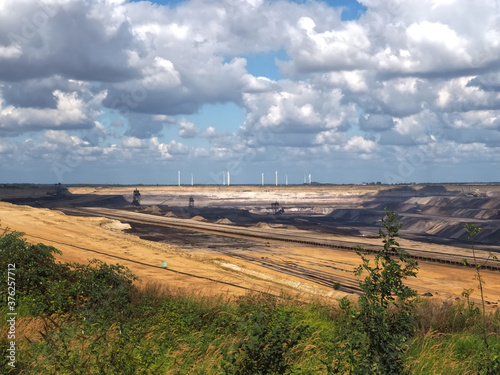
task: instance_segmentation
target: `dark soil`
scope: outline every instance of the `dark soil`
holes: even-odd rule
[[[262,246],[262,241],[255,241],[242,238],[233,237],[214,234],[204,232],[181,229],[177,228],[130,222],[131,229],[125,231],[141,238],[141,239],[166,243],[183,247],[187,247],[212,249],[231,248],[247,249],[251,247]]]

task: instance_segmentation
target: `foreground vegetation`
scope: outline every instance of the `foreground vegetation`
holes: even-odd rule
[[[293,298],[263,294],[250,294],[235,300],[188,295],[164,286],[152,284],[139,288],[134,285],[135,276],[124,266],[106,264],[96,260],[87,265],[55,262],[56,249],[42,244],[34,245],[25,242],[20,233],[4,232],[0,237],[0,275],[3,287],[0,293],[0,313],[7,317],[8,295],[6,286],[8,263],[17,264],[16,281],[16,361],[14,369],[5,355],[0,358],[0,373],[25,374],[364,374],[496,374],[500,373],[500,312],[484,313],[469,300],[470,290],[464,291],[464,299],[453,303],[440,303],[425,299],[418,299],[415,292],[404,285],[406,277],[415,277],[418,267],[398,246],[396,239],[399,227],[393,214],[388,211],[381,234],[384,246],[373,260],[360,249],[363,263],[358,271],[362,278],[360,284],[364,292],[357,303],[344,299],[334,305],[319,303],[303,303]],[[5,353],[9,351],[8,326],[3,318],[0,330],[0,350]]]

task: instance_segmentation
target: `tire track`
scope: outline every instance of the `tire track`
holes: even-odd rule
[[[65,212],[96,216],[101,216],[127,222],[135,222],[145,224],[182,228],[197,231],[208,232],[228,236],[239,236],[263,239],[269,241],[274,241],[291,242],[315,246],[332,248],[342,250],[355,251],[359,248],[351,242],[339,240],[320,238],[308,235],[280,231],[275,229],[271,232],[253,228],[236,227],[218,224],[201,222],[190,222],[185,219],[176,219],[120,210],[103,208],[95,208],[84,208],[64,209]],[[437,251],[426,251],[411,249],[403,249],[408,252],[411,258],[422,261],[437,262],[446,264],[464,266],[463,261],[464,258],[469,260],[469,267],[473,267],[473,261],[471,256],[466,254],[459,255],[446,253]],[[379,252],[380,246],[364,243],[360,241],[359,245],[363,246],[364,250],[374,253]],[[482,266],[484,269],[493,270],[500,270],[500,266],[490,264]],[[476,254],[479,263],[487,261],[487,257]]]

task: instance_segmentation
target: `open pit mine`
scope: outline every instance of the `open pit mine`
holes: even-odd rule
[[[354,270],[361,262],[355,251],[359,245],[369,251],[377,251],[382,245],[378,232],[385,209],[396,211],[402,224],[400,246],[419,262],[420,269],[417,278],[408,280],[408,285],[417,289],[422,296],[450,300],[458,298],[463,290],[474,286],[474,269],[463,265],[465,259],[472,263],[471,242],[464,227],[466,223],[473,223],[483,229],[474,240],[477,258],[486,273],[486,299],[489,307],[497,308],[500,298],[500,264],[491,259],[491,255],[500,253],[500,184],[371,185],[231,186],[65,186],[58,185],[5,185],[0,188],[0,223],[2,227],[23,232],[30,242],[42,242],[60,249],[63,253],[60,257],[66,261],[86,262],[94,258],[127,266],[145,282],[156,282],[202,294],[240,295],[251,291],[275,294],[296,294],[305,299],[332,298],[359,294],[359,289]]]

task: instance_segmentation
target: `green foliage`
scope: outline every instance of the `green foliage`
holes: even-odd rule
[[[19,276],[26,270],[25,279],[16,279],[26,314],[17,321],[18,330],[15,374],[222,374],[405,374],[466,373],[487,375],[500,373],[500,312],[483,316],[470,298],[473,289],[464,290],[465,301],[442,304],[427,300],[415,306],[415,293],[404,285],[404,279],[415,275],[417,265],[402,252],[396,240],[400,226],[389,211],[381,233],[385,247],[372,257],[360,250],[363,263],[358,271],[365,276],[359,283],[364,292],[356,304],[343,298],[338,308],[318,303],[303,304],[289,299],[263,295],[248,295],[236,301],[191,297],[155,286],[139,289],[132,286],[135,278],[126,267],[94,261],[87,265],[56,263],[53,256],[58,251],[48,246],[27,244],[18,233],[5,233],[0,236],[1,262],[13,259],[19,266]],[[8,348],[5,319],[0,325],[0,351],[5,352]],[[0,373],[11,371],[4,358],[0,362]],[[487,346],[483,338],[483,327],[487,327]],[[41,267],[29,262],[35,256]],[[5,302],[0,308],[2,315],[5,310]]]
[[[475,277],[478,282],[478,289],[480,290],[482,303],[483,317],[485,314],[485,304],[484,300],[483,287],[484,281],[481,274],[480,270],[482,265],[478,263],[474,243],[474,239],[480,232],[483,228],[477,227],[475,224],[467,223],[465,225],[465,229],[468,234],[468,236],[471,241],[471,248],[473,256],[473,260],[474,264],[473,265],[476,271]],[[466,259],[464,263],[468,262]]]
[[[415,331],[415,320],[414,307],[416,300],[417,292],[404,284],[405,279],[416,276],[417,264],[399,245],[396,239],[399,235],[400,225],[394,212],[386,210],[386,217],[382,219],[383,228],[378,231],[383,240],[384,246],[375,256],[372,264],[365,251],[360,247],[358,251],[363,263],[356,270],[358,276],[367,271],[367,276],[358,282],[363,292],[358,301],[358,307],[354,306],[346,297],[340,301],[340,308],[343,312],[344,324],[340,326],[338,334],[341,339],[333,353],[333,360],[329,367],[329,373],[343,373],[362,374],[366,373],[379,374],[403,374],[406,370],[404,364],[404,352],[407,346],[407,341]]]
[[[162,336],[157,333],[151,335],[151,327],[147,331],[142,327],[126,326],[114,323],[110,326],[102,325],[94,326],[82,321],[66,321],[58,322],[50,318],[44,318],[44,327],[40,332],[42,339],[32,345],[29,355],[31,359],[32,364],[30,369],[35,373],[72,374],[91,374],[130,375],[139,373],[148,374],[157,374],[157,370],[162,366],[162,361],[157,361],[156,357],[162,354],[161,349],[154,343],[161,340]],[[143,339],[148,336],[148,340]]]
[[[357,270],[357,274],[361,275],[365,270],[368,274],[364,280],[360,282],[360,286],[364,293],[359,301],[371,305],[377,305],[386,308],[394,304],[399,305],[400,308],[407,309],[414,303],[414,298],[418,293],[404,284],[404,280],[410,277],[415,277],[418,269],[416,261],[410,258],[408,253],[399,247],[399,244],[396,239],[399,235],[399,230],[402,226],[397,220],[395,212],[386,210],[386,217],[381,219],[384,229],[379,229],[379,235],[383,239],[384,247],[376,255],[374,261],[374,266],[371,266],[370,260],[365,256],[368,254],[361,249],[357,252],[361,256],[363,263]]]
[[[426,375],[443,374],[497,374],[500,372],[489,372],[485,360],[487,356],[487,352],[480,334],[475,334],[468,332],[463,332],[444,335],[437,332],[429,332],[424,335],[417,335],[410,346],[407,354],[409,369],[412,374]]]
[[[498,258],[490,253],[482,265],[478,263],[474,243],[475,237],[481,232],[482,228],[478,227],[474,224],[470,223],[465,223],[465,229],[471,242],[471,248],[473,256],[473,263],[476,273],[475,278],[478,283],[478,288],[480,292],[482,309],[481,313],[482,319],[482,334],[484,343],[488,353],[484,362],[484,374],[496,374],[500,373],[500,356],[497,349],[497,352],[491,350],[488,338],[488,334],[486,324],[486,318],[485,303],[483,285],[485,282],[480,271],[482,266],[487,263],[491,259],[497,262]]]
[[[489,375],[500,374],[500,340],[499,336],[495,336],[490,340],[488,342],[488,352],[481,364],[480,368],[482,373]]]
[[[470,300],[470,296],[471,296],[474,290],[472,289],[464,289],[461,294],[462,296],[466,298],[466,306],[465,315],[469,317],[472,317],[476,315],[480,314],[480,309],[476,307],[474,302]]]
[[[99,260],[91,260],[88,265],[72,264],[67,264],[70,269],[68,279],[60,281],[60,285],[66,288],[66,293],[59,293],[60,287],[53,292],[54,296],[68,295],[67,302],[67,308],[62,310],[73,310],[88,318],[106,318],[113,315],[122,314],[129,305],[130,297],[130,293],[133,281],[137,279],[128,268],[118,264],[113,265],[109,265]]]
[[[284,307],[277,307],[275,302],[254,304],[253,311],[247,312],[239,322],[239,332],[243,334],[232,353],[226,353],[222,367],[225,374],[252,375],[275,374],[290,374],[293,368],[294,350],[305,336],[308,327],[298,322],[294,311]]]
[[[42,244],[33,245],[26,242],[22,237],[22,233],[15,232],[9,233],[6,229],[0,237],[0,279],[7,281],[8,264],[15,264],[15,278],[16,298],[20,310],[35,315],[70,312],[83,315],[88,318],[104,318],[110,315],[115,315],[117,311],[123,311],[128,305],[132,282],[137,279],[128,269],[121,265],[109,265],[98,260],[91,260],[88,265],[61,263],[55,261],[54,254],[62,253],[53,247]],[[3,287],[0,291],[0,302],[6,306],[7,296],[7,289]]]
[[[18,326],[24,330],[18,344],[18,370],[26,366],[25,374],[196,374],[259,374],[258,363],[268,363],[262,373],[314,375],[330,373],[339,374],[372,373],[370,365],[362,356],[367,337],[362,331],[362,322],[347,314],[350,310],[319,304],[293,304],[275,299],[262,298],[252,295],[235,302],[212,299],[198,299],[166,292],[155,296],[156,290],[134,290],[134,294],[126,313],[127,319],[121,319],[121,313],[109,318],[92,321],[68,314],[55,314],[49,317],[18,321]],[[408,343],[405,364],[413,374],[461,373],[488,374],[485,359],[487,354],[477,323],[481,318],[477,315],[453,327],[456,332],[441,333],[450,330],[446,318],[465,314],[466,305],[448,305],[444,311],[425,305],[425,318],[433,321],[434,331],[429,331],[426,324]],[[492,355],[499,355],[500,313],[488,315],[488,327],[497,334],[489,339]],[[340,345],[343,350],[343,362],[328,362],[328,354],[337,351]],[[332,345],[331,337],[348,338]],[[260,337],[265,344],[258,343],[251,337]],[[0,349],[5,334],[0,330]],[[7,373],[8,368],[0,367],[0,373]],[[243,362],[256,364],[244,367]],[[24,329],[33,324],[33,330]]]
[[[33,245],[27,243],[22,237],[23,233],[17,232],[10,232],[6,228],[0,236],[0,280],[7,283],[8,275],[8,264],[15,264],[14,276],[15,280],[16,296],[19,300],[28,295],[35,295],[38,297],[45,294],[51,282],[60,277],[62,270],[62,266],[54,261],[54,254],[61,254],[61,252],[53,247],[42,244]],[[7,295],[7,289],[3,287],[0,291],[0,302],[6,305]]]
[[[452,303],[450,301],[440,302],[430,299],[425,299],[416,306],[417,324],[417,330],[424,333],[433,332],[438,332],[442,334],[454,334],[466,332],[477,334],[477,330],[481,328],[480,322],[482,318],[480,315],[480,309],[476,307],[472,301],[468,305],[466,301],[461,300],[457,300]],[[494,318],[491,322],[497,321]]]

